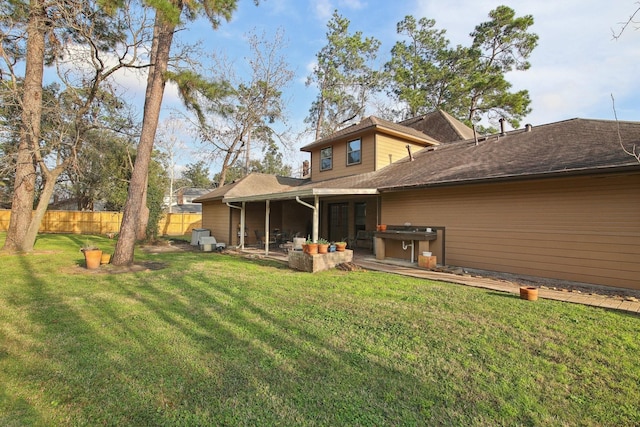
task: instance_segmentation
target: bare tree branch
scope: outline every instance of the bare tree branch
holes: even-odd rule
[[[633,144],[631,150],[627,149],[622,141],[617,114],[615,107],[615,100],[612,93],[611,95],[612,101],[612,106],[615,119],[617,124],[617,128],[618,140],[623,151],[627,154],[635,158],[640,163],[640,153],[636,144]]]
[[[629,25],[636,24],[640,24],[640,21],[635,21],[635,16],[640,13],[640,6],[638,6],[634,12],[626,21],[619,23],[621,26],[620,30],[617,32],[614,31],[614,29],[611,29],[612,33],[613,40],[618,40],[624,32]],[[635,29],[640,28],[640,27],[636,26],[635,25]],[[640,2],[636,2],[636,4],[640,5]]]

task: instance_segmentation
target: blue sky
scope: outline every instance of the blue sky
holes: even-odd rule
[[[247,48],[245,35],[250,32],[274,34],[278,28],[283,28],[287,42],[286,56],[296,76],[286,93],[292,125],[297,131],[303,128],[303,120],[316,94],[314,89],[305,86],[305,81],[311,70],[316,54],[326,42],[326,25],[334,9],[349,20],[351,32],[362,31],[365,36],[373,36],[381,41],[380,62],[386,61],[393,44],[397,41],[396,24],[407,15],[436,19],[436,28],[445,29],[452,44],[470,45],[470,34],[476,25],[487,20],[489,11],[502,4],[512,7],[518,16],[529,14],[534,16],[535,23],[531,30],[539,35],[539,43],[530,59],[532,66],[528,71],[509,73],[508,78],[515,90],[528,89],[532,100],[532,112],[520,123],[543,124],[577,117],[603,119],[614,119],[611,96],[615,96],[617,116],[621,120],[640,121],[640,31],[629,27],[620,40],[612,40],[612,29],[617,29],[638,7],[636,0],[540,0],[533,1],[465,0],[401,0],[397,1],[367,0],[262,0],[257,8],[251,0],[239,0],[239,7],[232,20],[214,32],[206,21],[193,23],[181,37],[201,40],[206,49],[222,50],[241,67],[246,63]],[[174,89],[168,86],[165,96],[165,114],[180,105]],[[286,158],[294,167],[306,157],[298,152],[299,147],[311,141],[307,139],[298,142]],[[212,173],[217,172],[217,166],[212,164]],[[195,161],[188,157],[184,163]]]

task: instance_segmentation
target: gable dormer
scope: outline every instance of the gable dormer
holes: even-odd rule
[[[342,129],[328,136],[301,148],[302,151],[311,153],[311,181],[317,181],[375,171],[408,156],[410,151],[414,153],[428,146],[438,145],[438,141],[415,129],[371,116],[358,123]]]

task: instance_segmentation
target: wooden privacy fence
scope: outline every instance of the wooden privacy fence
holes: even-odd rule
[[[119,212],[95,212],[73,211],[47,211],[38,232],[45,233],[103,234],[119,232],[123,214]],[[159,224],[159,235],[189,235],[194,228],[202,228],[202,215],[190,213],[172,213],[164,215]],[[11,212],[10,210],[0,210],[0,232],[8,229]]]

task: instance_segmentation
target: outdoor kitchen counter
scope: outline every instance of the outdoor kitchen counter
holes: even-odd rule
[[[375,243],[375,249],[376,259],[383,260],[388,256],[388,245],[397,246],[397,243],[387,243],[387,241],[402,241],[403,247],[407,246],[407,249],[411,251],[411,262],[413,262],[422,251],[437,251],[444,262],[444,227],[417,227],[395,226],[388,226],[387,230],[373,232]],[[433,241],[438,247],[431,248]],[[396,254],[391,257],[397,256],[397,250],[390,250]]]
[[[429,232],[423,231],[390,230],[389,230],[385,231],[378,231],[374,232],[374,237],[383,239],[402,240],[415,240],[428,241],[437,239],[437,233],[434,231]]]

